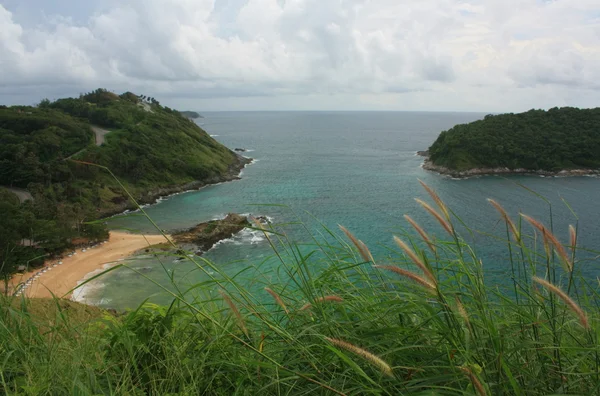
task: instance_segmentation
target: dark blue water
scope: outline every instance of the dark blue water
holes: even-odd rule
[[[467,113],[354,112],[228,112],[207,114],[197,122],[218,140],[230,148],[245,147],[256,162],[244,170],[241,180],[175,196],[145,209],[162,229],[168,230],[186,227],[233,212],[271,216],[277,224],[292,221],[299,216],[315,233],[320,229],[313,216],[334,230],[341,223],[364,241],[381,261],[391,258],[392,233],[400,234],[406,225],[402,215],[409,214],[433,235],[443,236],[443,230],[414,201],[414,196],[432,202],[417,182],[419,178],[434,188],[458,216],[472,229],[503,236],[505,228],[494,209],[486,202],[486,198],[493,198],[503,205],[516,220],[520,211],[550,224],[550,207],[553,214],[553,225],[557,235],[566,242],[568,224],[578,224],[581,244],[592,248],[600,245],[600,217],[596,202],[600,194],[600,181],[595,177],[545,178],[531,176],[489,177],[455,180],[421,170],[422,158],[415,155],[415,151],[426,149],[443,129],[482,118],[485,114]],[[95,282],[95,286],[86,290],[88,301],[110,306],[134,306],[150,295],[154,301],[163,302],[169,300],[157,286],[131,271],[119,270]],[[261,233],[246,231],[232,240],[218,245],[205,256],[233,275],[244,268],[256,266],[273,254]],[[176,272],[181,280],[192,284],[206,278],[192,264],[163,259],[164,268],[151,258],[131,263],[159,283],[166,284],[168,273]],[[508,269],[504,244],[496,244],[485,236],[476,233],[471,237],[488,273],[501,278]],[[152,232],[152,226],[142,217],[114,220],[110,225]],[[284,227],[294,241],[309,240],[300,227]],[[596,268],[583,268],[592,276],[596,274]],[[544,197],[550,204],[530,191]],[[287,206],[260,206],[263,204]]]

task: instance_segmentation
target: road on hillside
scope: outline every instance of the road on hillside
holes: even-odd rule
[[[27,191],[23,189],[8,187],[4,186],[0,186],[0,187],[4,188],[8,190],[17,196],[21,204],[28,200],[32,200],[33,202],[33,198],[31,194]]]
[[[96,126],[91,126],[92,129],[95,134],[95,141],[97,146],[99,146],[103,144],[105,140],[105,135],[109,133],[110,131],[101,128]]]

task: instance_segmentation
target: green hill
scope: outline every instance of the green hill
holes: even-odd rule
[[[457,125],[449,130],[442,132],[429,149],[430,162],[435,166],[461,171],[479,168],[499,168],[553,171],[576,169],[600,169],[600,108],[592,109],[581,109],[565,107],[545,110],[531,110],[525,113],[515,114],[488,115],[484,119],[467,124]]]
[[[13,224],[10,229],[0,225],[0,260],[4,263],[9,255],[23,262],[24,254],[9,254],[9,246],[14,246],[16,241],[24,238],[36,241],[41,250],[25,256],[49,253],[65,248],[73,237],[99,238],[106,234],[103,226],[86,223],[133,207],[125,192],[109,173],[100,168],[84,164],[88,162],[108,167],[116,175],[139,202],[148,203],[160,196],[214,182],[229,180],[236,177],[246,161],[213,139],[192,121],[174,110],[163,106],[153,98],[143,98],[129,92],[119,95],[99,89],[76,98],[59,99],[53,102],[44,99],[37,107],[17,106],[0,108],[0,186],[16,187],[28,190],[33,195],[33,201],[18,205],[6,190],[0,196],[0,216],[8,216]],[[32,221],[41,222],[34,227],[27,227]],[[33,250],[21,247],[15,250]]]

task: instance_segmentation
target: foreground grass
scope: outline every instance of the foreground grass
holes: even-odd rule
[[[410,218],[406,219],[417,233],[395,238],[398,252],[395,262],[376,263],[366,246],[346,229],[341,233],[324,230],[329,238],[315,238],[313,251],[306,252],[273,228],[265,231],[288,281],[271,284],[265,279],[255,279],[265,291],[253,293],[223,273],[212,263],[198,258],[198,270],[211,274],[213,280],[193,288],[207,297],[189,303],[188,290],[172,293],[173,303],[166,307],[144,304],[136,310],[117,317],[96,309],[88,316],[72,313],[85,308],[56,302],[41,315],[30,310],[36,303],[8,298],[0,303],[0,390],[7,394],[344,394],[501,395],[600,394],[597,281],[578,277],[577,236],[573,227],[569,243],[562,245],[545,225],[525,216],[517,222],[492,200],[507,228],[506,264],[512,290],[504,293],[485,284],[481,261],[456,230],[459,221],[436,194],[427,187],[434,204],[420,203],[441,224],[437,234],[446,233],[447,239],[433,239]]]

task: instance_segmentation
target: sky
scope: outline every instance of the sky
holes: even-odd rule
[[[54,99],[73,96],[101,87],[119,93],[128,91],[153,97],[172,108],[202,111],[241,110],[365,110],[511,112],[564,106],[593,107],[600,106],[600,0],[119,0],[0,0],[0,104],[36,104],[43,98]]]

